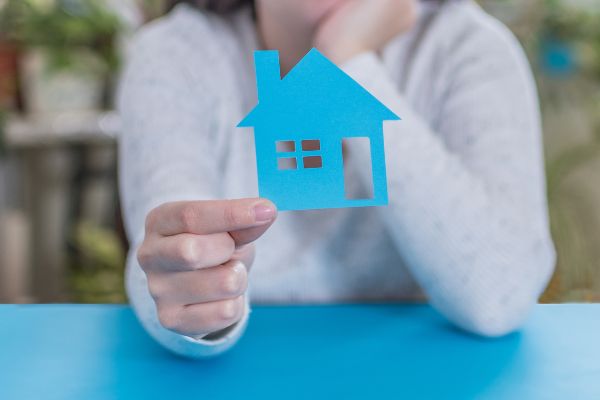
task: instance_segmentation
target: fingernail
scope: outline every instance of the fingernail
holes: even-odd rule
[[[275,216],[276,211],[274,207],[264,204],[259,204],[254,207],[255,221],[258,222],[267,222],[272,220]]]

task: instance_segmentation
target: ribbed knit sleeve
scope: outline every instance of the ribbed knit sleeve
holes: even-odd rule
[[[433,305],[450,320],[469,331],[492,336],[504,334],[519,327],[545,287],[554,268],[555,254],[549,232],[538,105],[534,83],[526,61],[515,39],[499,25],[493,23],[473,34],[462,35],[462,41],[452,44],[452,54],[447,54],[443,77],[430,77],[444,83],[444,102],[439,105],[436,128],[432,126],[408,104],[379,58],[374,53],[364,53],[343,66],[347,72],[401,117],[401,121],[385,122],[385,145],[390,205],[379,209],[381,217],[413,274]],[[352,147],[349,155],[361,158],[361,163],[370,162],[365,148]]]
[[[119,96],[119,109],[123,125],[119,146],[120,189],[126,226],[131,248],[127,263],[126,286],[129,300],[142,324],[155,339],[167,348],[179,354],[192,357],[204,357],[221,353],[235,343],[244,330],[248,316],[248,306],[242,320],[223,336],[215,340],[201,340],[179,335],[164,328],[159,322],[154,302],[149,293],[146,278],[137,261],[136,252],[144,237],[144,223],[146,215],[153,208],[168,201],[214,199],[219,197],[217,158],[215,150],[215,120],[219,114],[219,104],[213,90],[207,88],[210,75],[191,70],[185,62],[187,48],[162,24],[146,28],[134,43],[127,67],[122,78]]]

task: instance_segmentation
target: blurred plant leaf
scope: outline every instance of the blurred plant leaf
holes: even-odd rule
[[[122,303],[127,301],[124,291],[124,276],[125,254],[120,241],[114,231],[96,225],[89,222],[80,222],[74,230],[73,243],[78,255],[78,264],[71,267],[71,277],[70,281],[72,294],[75,301],[86,303]]]
[[[73,62],[73,50],[84,48],[97,54],[104,62],[109,69],[114,71],[118,67],[119,61],[118,53],[116,44],[117,36],[123,29],[122,23],[117,15],[110,10],[103,0],[50,0],[43,2],[32,0],[8,0],[0,13],[0,34],[19,44],[25,48],[45,48],[52,57],[52,63],[55,67],[66,68]]]

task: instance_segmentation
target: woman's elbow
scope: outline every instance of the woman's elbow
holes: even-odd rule
[[[524,263],[516,263],[516,265],[530,265],[529,273],[524,274],[522,269],[518,268],[510,277],[494,274],[492,278],[496,282],[487,282],[487,286],[491,290],[476,290],[467,302],[469,306],[463,307],[459,325],[468,331],[478,335],[491,338],[504,336],[518,330],[523,327],[542,293],[545,289],[551,277],[554,270],[556,256],[552,240],[544,241],[541,246],[537,246],[534,256]]]
[[[517,305],[512,305],[508,307],[489,307],[471,311],[463,316],[461,323],[459,323],[460,327],[469,332],[483,337],[492,338],[496,338],[504,336],[514,332],[523,327],[536,301],[524,301]]]

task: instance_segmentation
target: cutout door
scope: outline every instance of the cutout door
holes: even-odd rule
[[[342,141],[342,151],[344,175],[344,186],[345,198],[348,200],[366,200],[374,198],[373,168],[372,167],[373,162],[370,143],[370,139],[367,137],[354,137],[350,138],[344,138]],[[352,175],[348,159],[350,156],[347,149],[355,148],[359,147],[366,147],[369,155],[369,160],[362,165],[358,166],[358,168],[364,169],[364,182],[354,182],[359,178]]]

